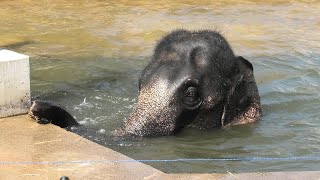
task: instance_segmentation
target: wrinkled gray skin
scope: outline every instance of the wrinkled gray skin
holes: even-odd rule
[[[139,94],[138,101],[135,108],[126,121],[123,127],[115,132],[115,136],[164,136],[177,133],[186,127],[196,127],[202,129],[214,128],[229,125],[235,125],[255,122],[261,116],[260,99],[253,73],[253,68],[250,62],[240,56],[235,56],[231,48],[225,39],[218,32],[206,30],[193,32],[184,30],[179,30],[171,33],[162,39],[156,47],[151,61],[141,74],[139,81]]]

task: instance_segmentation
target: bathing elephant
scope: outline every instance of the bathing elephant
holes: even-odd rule
[[[208,30],[197,31],[177,30],[165,36],[156,46],[151,61],[142,72],[139,79],[139,91],[138,100],[133,111],[126,120],[123,126],[114,132],[115,136],[163,136],[175,134],[187,127],[193,127],[204,129],[215,128],[230,125],[236,125],[256,122],[261,115],[260,98],[254,77],[252,64],[247,60],[240,56],[235,56],[231,48],[225,38],[217,32]],[[41,108],[41,104],[37,109]],[[31,107],[30,112],[33,111]]]
[[[115,133],[122,134],[128,134],[140,136],[158,136],[174,134],[186,127],[195,127],[203,129],[214,128],[229,125],[233,125],[251,123],[255,121],[261,116],[260,99],[253,73],[253,68],[250,62],[240,56],[235,56],[231,48],[223,36],[217,32],[207,30],[194,32],[183,30],[177,30],[164,37],[157,45],[152,59],[149,64],[142,72],[139,81],[139,92],[138,101],[135,108],[126,121],[123,127]]]

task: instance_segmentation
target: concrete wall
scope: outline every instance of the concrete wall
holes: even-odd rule
[[[30,77],[29,58],[28,56],[4,49],[0,49],[0,118],[19,114],[26,113],[30,104]]]

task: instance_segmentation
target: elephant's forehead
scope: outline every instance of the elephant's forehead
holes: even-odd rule
[[[158,61],[167,62],[173,62],[178,63],[176,62],[187,63],[191,63],[196,67],[205,65],[211,55],[209,50],[208,43],[204,42],[189,43],[185,42],[181,43],[182,42],[173,44],[169,47],[163,50],[159,53]]]

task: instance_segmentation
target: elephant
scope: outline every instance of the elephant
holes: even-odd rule
[[[168,34],[159,41],[156,46],[151,60],[141,73],[139,80],[139,93],[135,107],[125,121],[123,126],[113,132],[114,136],[150,137],[161,136],[175,135],[185,128],[189,128],[212,129],[226,126],[253,123],[261,117],[262,113],[258,88],[254,76],[253,67],[251,63],[242,56],[236,56],[227,41],[219,32],[210,30],[204,30],[192,31],[180,29],[172,32]],[[31,107],[30,111],[32,115],[36,114]],[[42,109],[40,103],[37,109]],[[43,119],[40,116],[36,119]]]
[[[235,56],[230,46],[224,37],[216,31],[205,30],[197,31],[177,30],[164,37],[157,45],[151,61],[141,73],[139,81],[139,92],[138,101],[135,108],[121,129],[116,131],[116,134],[142,136],[162,136],[176,134],[186,127],[194,127],[204,129],[220,127],[228,125],[237,125],[241,124],[252,123],[259,119],[262,113],[261,109],[259,92],[254,77],[252,64],[247,60],[240,56]]]

